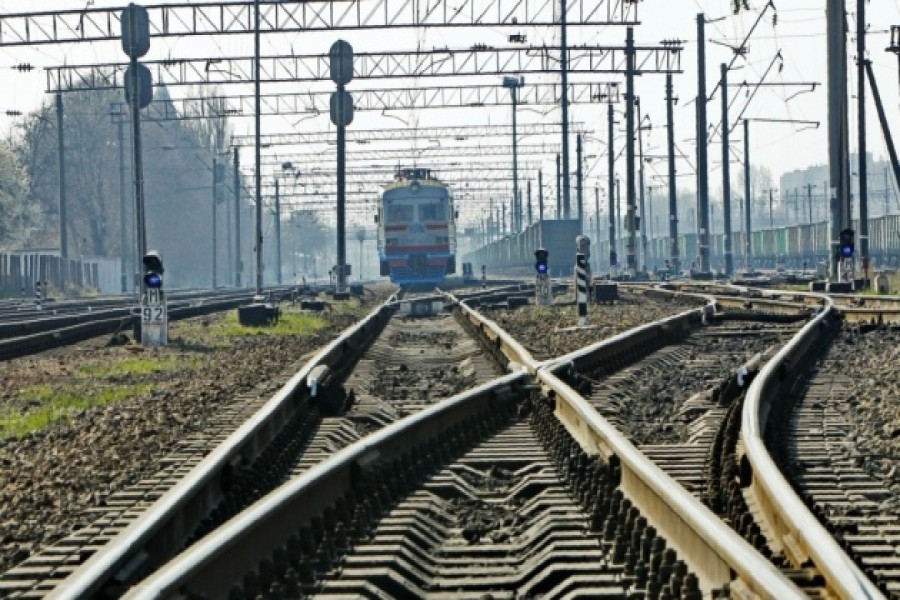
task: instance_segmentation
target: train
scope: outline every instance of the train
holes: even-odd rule
[[[444,281],[447,276],[456,273],[456,236],[455,223],[456,213],[450,188],[426,168],[398,168],[394,180],[386,184],[378,202],[375,218],[377,226],[377,243],[381,276],[389,276],[391,281],[399,285],[438,284]]]
[[[800,224],[754,230],[750,237],[752,267],[766,269],[814,269],[828,263],[829,255],[831,251],[830,224],[824,221],[813,223]],[[870,263],[876,268],[900,268],[900,214],[889,214],[869,219],[869,251]],[[699,255],[696,233],[688,233],[678,236],[682,268],[689,270]],[[669,254],[667,237],[648,241],[648,267],[657,266],[661,268]],[[711,264],[714,270],[722,270],[724,266],[724,234],[718,233],[710,236],[710,250]],[[740,230],[732,235],[732,252],[735,270],[743,270],[745,263],[745,236]],[[856,257],[860,256],[859,223],[855,220],[851,226],[856,232]],[[608,256],[607,243],[601,256]]]
[[[534,250],[540,245],[559,244],[559,250],[550,252],[551,265],[561,265],[564,272],[571,273],[574,261],[577,220],[546,221],[533,224],[520,233],[504,237],[478,249],[463,258],[478,266],[485,265],[487,269],[503,270],[508,273],[532,273],[534,268]],[[814,223],[755,229],[751,235],[751,266],[755,269],[777,269],[820,270],[827,265],[830,251],[830,225],[824,221]],[[869,219],[869,253],[871,267],[877,269],[900,269],[900,214],[888,214]],[[680,233],[678,240],[681,269],[685,271],[698,268],[697,258],[699,254],[697,233]],[[670,254],[670,238],[660,236],[648,239],[646,267],[650,269],[656,268],[663,269]],[[591,264],[596,274],[609,268],[609,240],[601,240],[591,245]],[[718,272],[724,270],[724,236],[720,232],[710,235],[710,260],[712,269]],[[743,232],[737,231],[732,234],[732,252],[735,271],[743,271],[745,264],[745,238]],[[617,241],[618,268],[623,268],[625,254],[624,241],[621,237]],[[857,232],[856,256],[860,256],[859,225],[855,220],[852,228]],[[572,224],[563,231],[559,226]]]

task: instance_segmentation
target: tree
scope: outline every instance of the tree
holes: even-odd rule
[[[9,142],[2,142],[0,146],[0,244],[9,247],[20,245],[25,232],[36,220],[36,212],[24,201],[28,190],[28,180],[26,171]]]

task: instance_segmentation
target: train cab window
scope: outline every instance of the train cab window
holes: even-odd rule
[[[399,205],[396,204],[388,206],[387,210],[387,222],[408,222],[412,221],[413,215],[413,207],[410,205]]]
[[[432,204],[424,204],[419,206],[419,217],[420,221],[439,221],[446,220],[446,212],[444,204],[434,203]]]

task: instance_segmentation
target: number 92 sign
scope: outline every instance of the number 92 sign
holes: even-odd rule
[[[142,307],[142,323],[160,323],[166,319],[166,309],[165,305],[157,305],[155,306],[146,306]]]

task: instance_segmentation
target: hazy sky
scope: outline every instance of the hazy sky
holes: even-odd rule
[[[769,11],[748,43],[749,53],[736,61],[730,82],[756,82],[780,49],[784,64],[773,69],[768,81],[819,83],[813,92],[809,87],[774,87],[761,89],[744,113],[753,118],[801,119],[822,121],[818,130],[785,124],[752,124],[751,159],[778,174],[827,160],[826,53],[824,1],[820,0],[777,0],[777,25]],[[679,162],[679,173],[689,175],[694,161],[694,97],[696,93],[696,15],[703,11],[711,22],[707,26],[707,87],[712,92],[719,77],[719,63],[730,61],[735,54],[728,48],[739,43],[759,14],[763,1],[749,0],[752,11],[734,16],[731,0],[645,0],[638,5],[641,24],[634,33],[637,43],[655,44],[664,39],[679,38],[687,42],[682,61],[684,73],[676,76],[675,87],[679,102],[675,112],[677,144],[690,158],[690,164]],[[558,29],[524,27],[517,29],[484,28],[479,30],[443,29],[368,31],[265,35],[262,53],[323,53],[338,36],[351,42],[357,51],[402,50],[437,47],[468,48],[474,43],[507,48],[507,35],[520,30],[528,35],[528,44],[558,44]],[[0,65],[5,66],[0,87],[0,135],[10,133],[14,120],[2,115],[5,110],[32,111],[44,100],[45,66],[125,61],[118,41],[101,43],[0,48]],[[895,136],[900,136],[897,56],[884,51],[890,41],[890,25],[900,25],[900,0],[879,0],[867,3],[868,47]],[[351,127],[363,129],[399,126],[398,118],[421,127],[454,124],[509,124],[509,107],[471,109],[402,111],[391,117],[359,113]],[[246,56],[252,52],[252,36],[229,35],[212,38],[154,38],[147,59],[219,56]],[[664,75],[646,75],[637,80],[636,90],[653,125],[645,140],[645,151],[651,155],[665,152]],[[121,5],[107,0],[0,0],[0,12],[7,13]],[[331,130],[327,115],[316,118],[298,121],[298,117],[272,117],[264,120],[263,133]],[[569,43],[624,44],[624,27],[570,28]],[[605,105],[578,105],[569,110],[572,121],[587,123],[605,145]],[[605,146],[589,139],[585,154],[599,156],[588,160],[588,187],[605,180]],[[877,157],[887,155],[869,93],[869,150]],[[543,114],[524,106],[519,115],[520,124],[559,120],[559,109]],[[720,146],[710,146],[711,190],[720,188]],[[733,120],[743,109],[747,93],[734,90],[730,115]],[[720,119],[720,100],[718,96],[709,103],[709,123]],[[403,86],[439,86],[440,80],[421,78],[404,82]],[[665,163],[650,166],[648,183],[663,183],[665,179],[653,180],[654,171],[665,177]],[[27,61],[40,68],[26,74],[10,69],[13,65]],[[252,133],[253,119],[237,120],[236,133]],[[612,76],[571,77],[569,81],[607,81]],[[225,92],[250,94],[250,85],[232,85]],[[850,28],[855,31],[855,1],[848,4]],[[855,108],[851,118],[852,152],[856,141]],[[528,81],[555,81],[558,75],[528,77]],[[485,79],[470,78],[471,83],[498,83],[496,75]],[[680,177],[678,186],[693,187],[692,176]],[[347,88],[370,87],[371,83],[354,81]],[[545,181],[554,168],[549,160],[545,164]],[[855,69],[850,74],[850,90],[855,92]],[[742,143],[734,143],[735,155],[742,155]],[[425,145],[427,141],[413,140],[408,146]],[[284,150],[282,154],[299,153],[304,149]],[[852,61],[856,51],[853,46],[847,51]],[[465,83],[461,78],[453,78],[452,85]],[[174,97],[184,88],[170,88]],[[312,85],[321,90],[334,84]],[[732,137],[742,139],[739,128]],[[572,170],[574,174],[574,148],[572,144]]]

